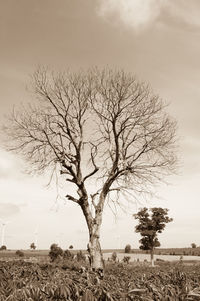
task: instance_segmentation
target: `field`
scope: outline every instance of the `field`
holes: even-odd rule
[[[69,261],[62,262],[55,264],[43,264],[31,263],[20,261],[11,262],[0,261],[0,301],[56,301],[60,300],[79,301],[124,301],[133,300],[138,301],[142,300],[151,301],[173,301],[200,300],[200,265],[188,266],[181,264],[172,265],[172,264],[163,265],[152,268],[148,266],[129,264],[106,263],[105,272],[104,277],[99,277],[98,273],[90,272],[87,267],[83,268],[80,263]]]
[[[194,249],[190,248],[184,248],[162,249],[157,249],[155,252],[155,260],[158,259],[166,261],[179,261],[181,255],[183,261],[200,261],[200,249],[199,247]],[[108,250],[103,250],[103,256],[105,260],[106,260],[111,257],[113,252],[117,252],[117,260],[121,262],[123,260],[124,256],[130,256],[130,262],[138,261],[143,262],[147,260],[148,262],[150,259],[150,255],[141,250],[135,249],[129,254],[124,253],[124,250],[110,249],[106,249]],[[42,261],[47,261],[48,257],[49,250],[23,250],[23,252],[25,256],[25,258],[34,258],[41,262]],[[11,259],[16,258],[15,250],[8,250],[4,251],[0,251],[0,260],[7,258]],[[76,254],[77,250],[71,250],[72,253]],[[84,251],[82,252],[86,253],[88,252]]]
[[[149,254],[135,253],[125,254],[127,253],[117,253],[117,259],[120,263],[123,260],[124,256],[129,256],[130,258],[130,262],[138,261],[142,262],[151,260],[150,259],[150,255]],[[157,255],[155,254],[154,256],[155,260],[173,261],[178,261],[180,260],[180,256],[178,255]],[[184,261],[199,261],[200,263],[200,257],[198,256],[189,256],[191,255],[185,256],[187,255],[183,256],[181,254],[183,262]],[[112,254],[113,253],[104,253],[104,259],[107,260],[109,259],[107,258],[111,258]]]

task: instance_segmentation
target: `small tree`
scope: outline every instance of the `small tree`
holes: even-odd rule
[[[70,249],[72,250],[73,249],[73,245],[70,245],[69,248]]]
[[[192,248],[196,248],[197,247],[195,243],[192,243],[191,246]]]
[[[4,245],[3,244],[0,248],[0,251],[6,250],[8,248]]]
[[[30,244],[30,249],[35,250],[36,249],[36,245],[33,243]]]
[[[63,251],[58,245],[54,243],[54,245],[53,243],[50,247],[50,250],[49,255],[52,262],[53,262],[58,259],[62,257],[63,255]]]
[[[131,251],[131,246],[132,245],[128,244],[125,246],[125,253],[130,253]]]
[[[148,211],[146,207],[142,209],[136,214],[134,214],[135,219],[137,219],[139,223],[135,228],[135,231],[141,234],[142,238],[141,237],[140,242],[141,244],[140,249],[145,250],[150,250],[151,258],[151,265],[154,266],[154,251],[155,247],[159,247],[160,246],[160,242],[158,241],[157,234],[162,232],[164,229],[167,223],[171,222],[173,219],[168,217],[168,209],[158,208],[152,208]]]

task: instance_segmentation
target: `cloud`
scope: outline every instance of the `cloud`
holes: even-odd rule
[[[154,22],[159,18],[160,22],[164,21],[164,16],[169,16],[168,22],[173,21],[180,23],[184,23],[191,26],[200,26],[200,20],[199,16],[200,2],[199,0],[177,0],[179,1],[173,0],[99,0],[98,13],[101,17],[103,17],[107,19],[111,18],[112,22],[114,21],[118,24],[120,20],[124,25],[137,31],[143,29]]]
[[[120,19],[125,25],[133,28],[137,30],[142,26],[142,27],[152,22],[159,16],[162,6],[164,2],[161,0],[99,0],[99,15],[106,18],[110,16],[116,18]]]
[[[198,0],[189,0],[191,1],[186,0],[182,0],[176,1],[172,0],[168,0],[166,3],[166,12],[177,21],[196,27],[199,27],[200,25],[199,11],[200,9],[200,1]]]

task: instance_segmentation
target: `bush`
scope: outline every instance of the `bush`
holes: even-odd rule
[[[131,258],[130,256],[124,256],[123,261],[123,262],[128,264]]]
[[[81,250],[76,254],[76,258],[78,262],[82,262],[80,261],[85,262],[86,261],[86,257]]]
[[[63,255],[64,259],[73,259],[74,257],[74,256],[69,250],[65,250]]]
[[[131,246],[132,245],[128,244],[125,246],[125,253],[130,253],[131,251]]]
[[[24,256],[24,252],[20,250],[17,250],[15,254],[20,257],[23,257]]]
[[[8,248],[4,245],[3,244],[0,248],[0,251],[6,250]]]
[[[63,256],[63,250],[56,244],[52,244],[50,247],[50,249],[49,256],[52,262],[53,262],[62,258]]]
[[[115,252],[113,252],[111,256],[112,261],[115,262],[116,262],[117,258],[117,253]]]

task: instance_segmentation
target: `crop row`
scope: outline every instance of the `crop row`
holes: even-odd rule
[[[193,266],[185,267],[180,265],[175,267],[157,267],[153,268],[141,266],[134,266],[123,264],[110,264],[106,266],[105,274],[102,280],[97,274],[86,269],[82,269],[77,265],[71,265],[66,262],[59,265],[51,264],[38,264],[19,261],[21,262],[0,262],[0,301],[54,301],[58,300],[81,301],[95,301],[100,300],[111,301],[115,301],[119,300],[124,301],[133,300],[137,301],[141,300],[152,301],[200,300],[200,271],[199,266]]]

